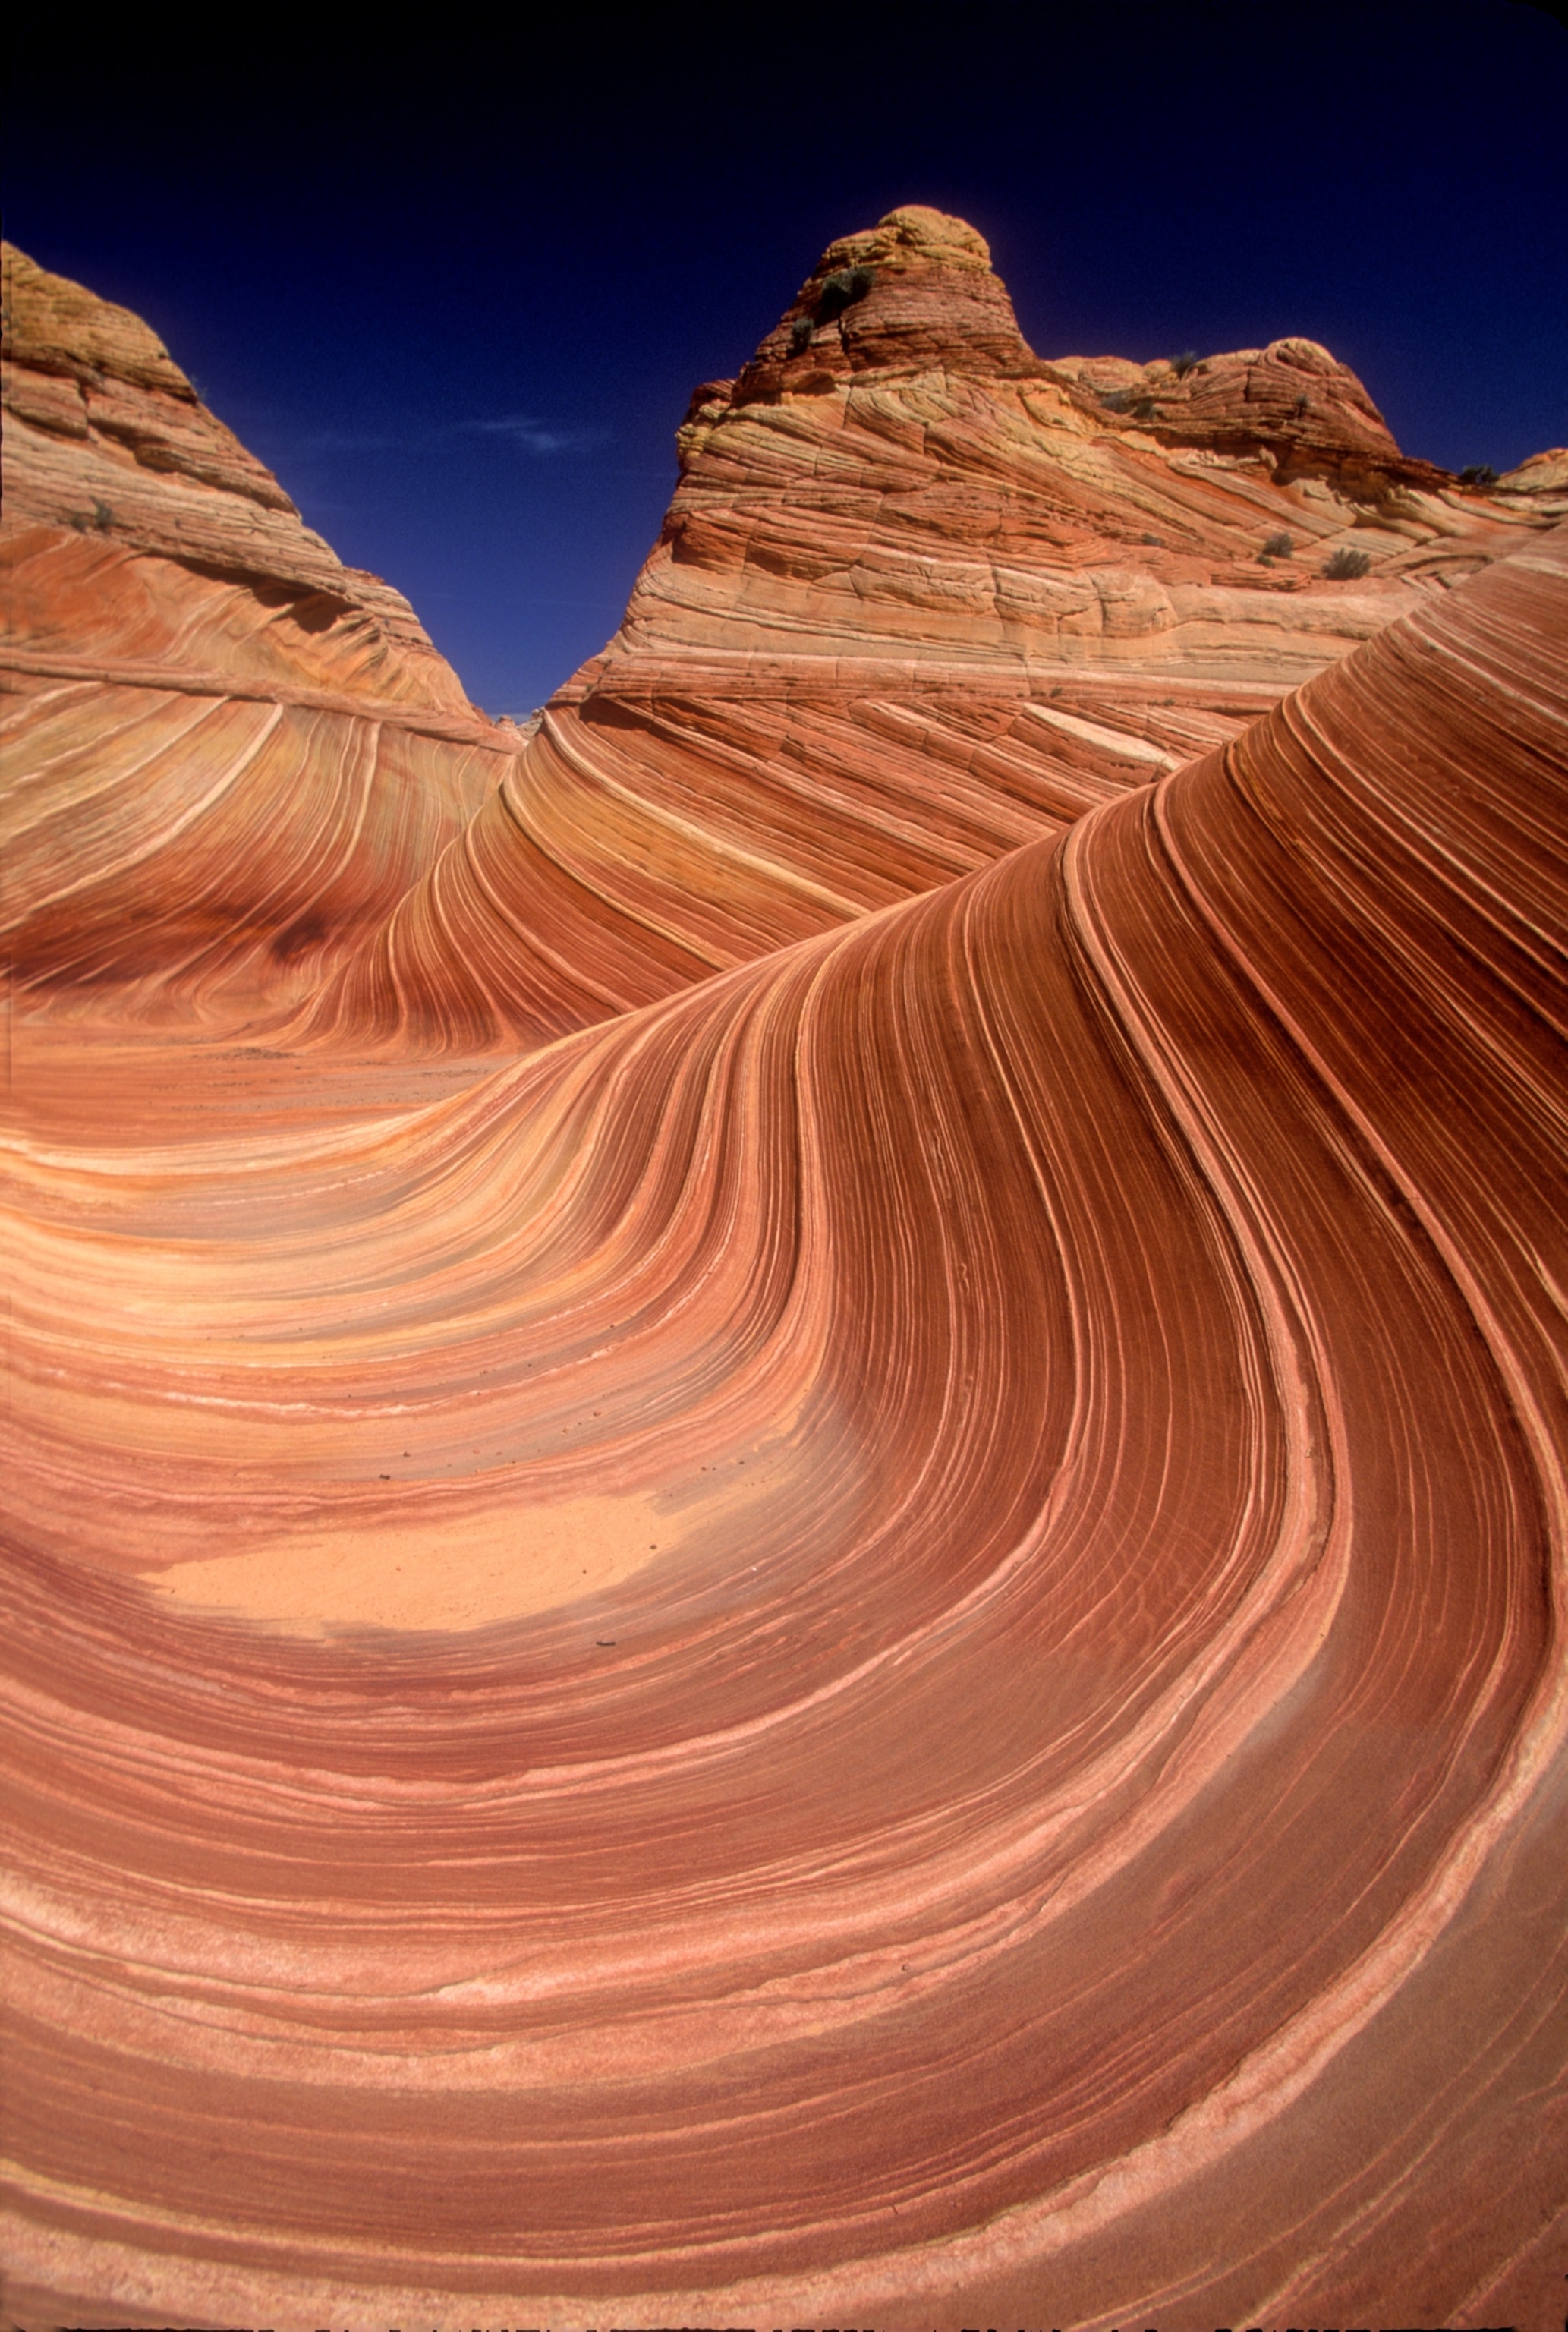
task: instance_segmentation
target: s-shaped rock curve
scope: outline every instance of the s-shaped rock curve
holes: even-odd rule
[[[7,2306],[20,2322],[479,2322],[1152,2323],[1532,2320],[1568,2181],[1563,1654],[1568,530],[1559,528],[1403,614],[1214,751],[950,881],[823,928],[513,1061],[428,1105],[109,1141],[36,1133],[7,1146],[14,1496],[3,1653],[7,1765]]]

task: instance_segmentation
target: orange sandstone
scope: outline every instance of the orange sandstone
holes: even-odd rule
[[[494,788],[519,741],[475,712],[402,597],[375,578],[347,569],[300,518],[279,484],[213,416],[144,323],[5,247],[4,643],[6,874],[1,933],[14,980],[89,1000],[113,989],[118,1015],[234,1018],[316,983],[327,965],[385,917]]]
[[[1307,340],[1203,360],[1192,372],[1033,356],[977,233],[918,206],[834,245],[739,379],[700,387],[681,434],[682,482],[616,638],[559,694],[470,829],[309,1010],[313,1034],[457,1047],[535,1043],[960,876],[1233,735],[1291,687],[1439,589],[1514,547],[1544,514],[1518,498],[1477,496],[1400,452],[1355,377]],[[1323,570],[1346,548],[1368,554],[1365,578],[1335,581]],[[1284,534],[1289,556],[1259,557]]]
[[[1157,2324],[1551,2321],[1568,2183],[1565,1232],[1568,538],[1544,488],[1477,495],[1410,474],[1337,371],[1266,353],[1328,384],[1316,436],[1217,451],[1097,403],[1094,369],[1031,358],[971,230],[916,210],[837,246],[740,382],[699,409],[673,518],[616,639],[522,745],[416,732],[506,766],[500,788],[407,850],[405,894],[354,953],[261,977],[265,900],[196,980],[162,939],[133,976],[72,943],[64,902],[117,881],[113,827],[54,829],[60,907],[20,996],[20,1123],[0,1154],[12,1273],[10,1513],[1,1703],[8,1773],[6,2306],[18,2323],[685,2322]],[[100,746],[36,764],[40,799],[136,798],[132,749],[105,714]],[[1350,589],[1255,557],[1285,511],[1319,550],[1354,528],[1382,562]],[[282,787],[266,832],[293,913],[308,816]],[[203,578],[252,676],[265,596]],[[59,566],[58,633],[111,620],[89,569]],[[150,846],[169,932],[190,910],[176,836]],[[1189,531],[1133,557],[1146,496]],[[215,1045],[241,1008],[274,1014],[266,1043]],[[26,559],[100,548],[41,520]],[[23,667],[22,739],[52,681]]]

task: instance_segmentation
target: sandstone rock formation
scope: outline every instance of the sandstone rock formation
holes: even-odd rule
[[[1553,515],[1564,515],[1564,506],[1568,506],[1568,448],[1553,448],[1535,454],[1499,479],[1496,483],[1506,492],[1524,492],[1550,498]]]
[[[1025,349],[971,231],[915,211],[837,246],[751,368],[691,423],[683,491],[617,639],[522,741],[416,732],[505,770],[456,841],[423,828],[407,895],[357,955],[266,984],[247,922],[231,970],[72,980],[68,916],[18,1001],[21,1123],[0,1153],[14,1283],[5,1722],[8,1771],[7,2308],[17,2322],[1039,2324],[1548,2322],[1568,2215],[1565,1204],[1568,526],[1393,466],[1364,587],[1258,578],[1253,538],[1286,507],[1341,536],[1374,425],[1352,391],[1333,475],[1229,450],[1202,464]],[[1157,492],[1202,548],[1158,547],[1168,624],[1077,632],[998,615],[999,575],[1095,577]],[[101,753],[37,767],[52,803],[126,789],[135,758],[106,717]],[[235,580],[234,664],[264,653]],[[278,793],[279,882],[304,814]],[[497,1047],[512,1055],[432,1063],[435,1040]],[[23,741],[48,679],[24,668]]]
[[[683,480],[616,639],[556,701],[474,825],[311,1012],[313,1031],[467,1047],[538,1041],[960,875],[1235,733],[1283,693],[1438,588],[1517,544],[1534,508],[1459,490],[1442,473],[1401,455],[1355,377],[1306,340],[1206,360],[1180,380],[1171,368],[1041,361],[1025,345],[982,239],[964,224],[914,207],[834,245],[739,379],[699,388],[681,437]],[[1366,552],[1371,572],[1348,581],[1323,572],[1347,548]],[[1160,391],[1155,410],[1121,396],[1129,378]]]
[[[494,788],[519,740],[475,712],[402,597],[377,578],[343,567],[270,474],[209,412],[145,323],[5,247],[4,641],[0,645],[6,761],[24,775],[5,803],[3,937],[13,975],[24,987],[117,991],[117,1006],[152,1013],[253,1010],[258,999],[304,990],[367,928],[374,930]]]
[[[14,956],[24,980],[141,983],[144,1009],[169,1015],[194,987],[209,1013],[306,1000],[288,1037],[471,1052],[541,1043],[964,874],[1234,733],[1303,678],[1554,514],[1541,494],[1478,494],[1401,455],[1355,378],[1305,340],[1175,368],[1032,356],[974,230],[913,207],[833,246],[740,379],[699,389],[682,435],[683,482],[618,634],[523,738],[476,716],[395,593],[343,569],[194,394],[144,325],[14,255],[8,455],[12,539],[17,630],[7,671],[45,727],[17,748],[50,766],[13,879]],[[170,770],[189,773],[192,711],[216,791],[163,863]],[[120,752],[113,846],[76,809],[83,722],[95,798]],[[1323,571],[1346,548],[1364,553],[1371,571],[1343,580]],[[266,801],[269,836],[260,850],[248,806]],[[168,902],[201,903],[171,926]]]

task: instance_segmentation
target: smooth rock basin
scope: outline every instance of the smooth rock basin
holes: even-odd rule
[[[252,530],[349,611],[308,630],[211,550],[178,558],[128,453],[134,540],[20,510],[11,551],[40,611],[3,733],[20,857],[5,1206],[7,1256],[5,2306],[18,2324],[741,2324],[1545,2322],[1568,2220],[1564,1321],[1568,1270],[1568,529],[1521,492],[1456,521],[1330,634],[1222,601],[1156,634],[1076,654],[929,613],[1000,510],[1041,588],[1074,562],[1040,531],[1050,494],[1103,536],[1159,488],[1217,536],[1309,483],[1443,496],[1305,341],[1214,364],[1290,368],[1341,400],[1257,475],[1181,469],[1205,444],[1242,463],[1227,373],[1154,435],[1026,349],[973,230],[916,210],[835,246],[746,373],[699,397],[675,517],[712,530],[684,569],[671,528],[612,646],[526,736],[473,713],[386,586],[317,575],[272,502]],[[197,434],[210,421],[98,302],[93,339]],[[832,502],[878,574],[918,532],[925,599],[849,585]],[[60,428],[30,475],[65,496],[72,461],[121,458]],[[796,349],[827,276],[859,265],[874,286]],[[894,449],[910,480],[865,479],[859,431]],[[158,472],[158,493],[244,499],[238,487]],[[826,603],[839,588],[874,609],[860,636]]]

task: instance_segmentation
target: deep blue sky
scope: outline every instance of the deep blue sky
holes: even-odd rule
[[[524,8],[502,38],[480,37],[467,11],[422,18],[416,43],[372,17],[280,11],[225,24],[253,45],[244,63],[191,54],[197,18],[101,18],[13,35],[6,233],[42,263],[138,310],[342,556],[405,590],[478,703],[525,713],[610,634],[674,484],[673,435],[693,383],[736,370],[832,238],[910,200],[958,211],[987,234],[1028,339],[1042,354],[1207,352],[1305,332],[1358,369],[1406,449],[1452,466],[1487,460],[1500,469],[1568,435],[1568,34],[1554,12],[1512,0],[1186,0],[1186,5],[776,5],[754,10],[647,10],[628,45],[594,11]],[[345,20],[374,56],[320,47]]]

